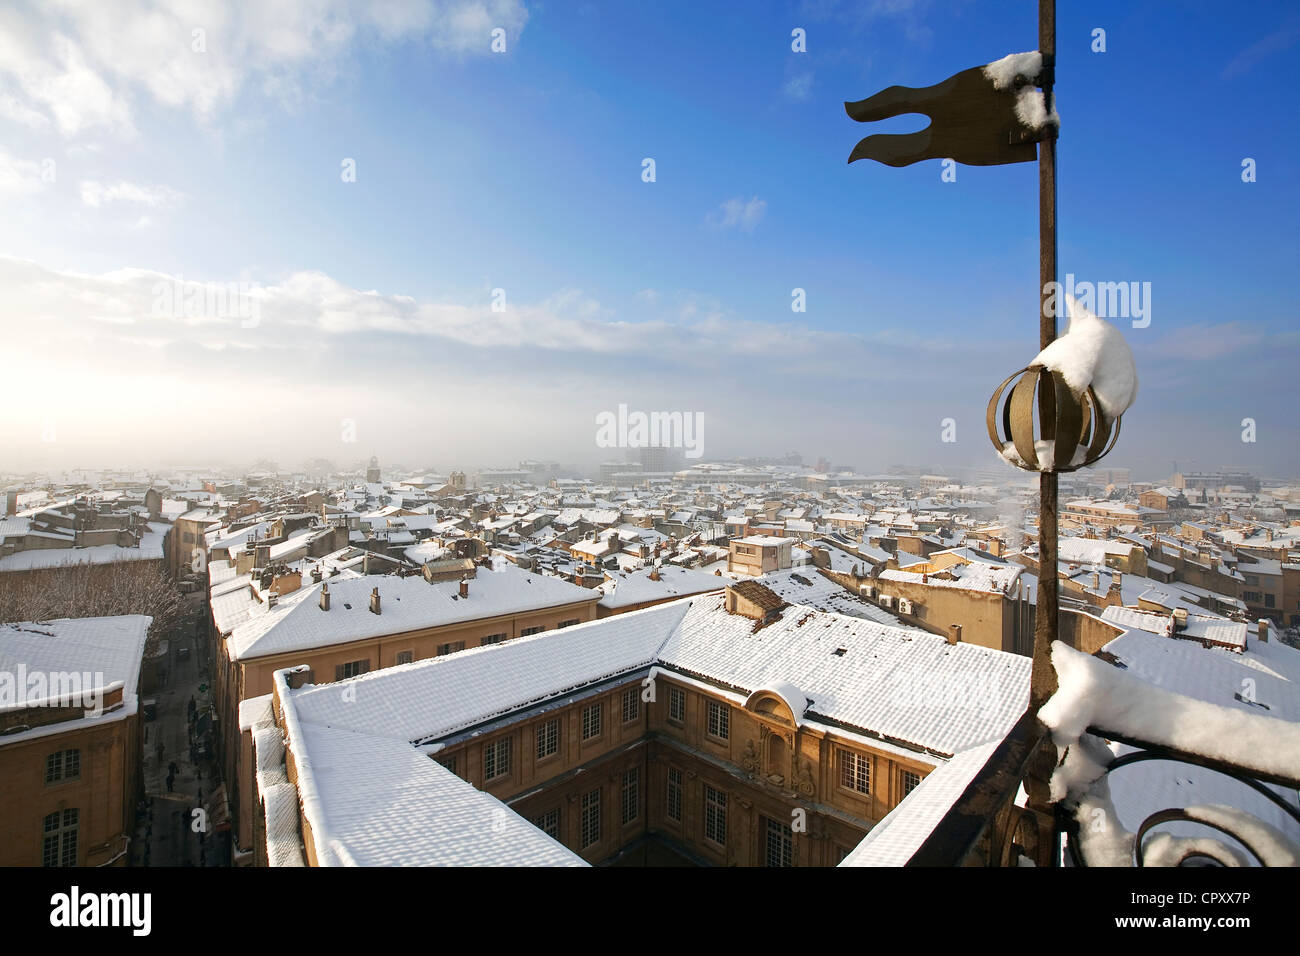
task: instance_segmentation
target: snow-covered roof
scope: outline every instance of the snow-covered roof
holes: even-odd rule
[[[901,621],[889,612],[853,593],[813,568],[807,566],[770,572],[756,579],[786,601],[824,611],[838,613],[887,625],[904,627]]]
[[[596,592],[556,578],[523,571],[505,561],[492,570],[481,568],[469,584],[469,597],[461,600],[457,580],[429,583],[422,576],[401,577],[382,575],[339,576],[328,580],[332,609],[324,612],[319,606],[321,584],[310,583],[279,599],[275,606],[265,605],[232,631],[227,648],[234,659],[241,660],[326,646],[496,616],[521,613],[599,598]],[[374,614],[368,608],[373,588],[379,588],[382,614]]]
[[[650,568],[620,573],[595,588],[603,594],[599,605],[608,609],[622,608],[649,601],[670,599],[719,589],[728,584],[728,580],[711,573],[669,565],[658,567],[658,580],[652,580],[651,575],[656,569]]]
[[[882,580],[922,584],[942,588],[952,588],[990,593],[1009,593],[1025,570],[1023,566],[1016,564],[997,564],[982,562],[971,562],[952,566],[942,571],[928,574],[923,582],[921,573],[902,570],[885,570],[878,576]]]
[[[658,655],[659,666],[679,670],[748,692],[779,678],[797,686],[812,700],[806,715],[809,722],[820,718],[945,756],[1008,732],[1027,706],[1029,658],[964,643],[949,645],[944,637],[796,606],[787,607],[778,620],[754,632],[752,619],[726,613],[723,596],[705,596],[690,600],[690,609]]]
[[[571,853],[430,759],[450,736],[472,733],[527,709],[555,705],[611,680],[658,672],[707,687],[741,705],[756,691],[778,694],[804,724],[886,749],[901,748],[927,762],[1003,738],[1023,712],[1028,699],[1030,659],[971,645],[949,645],[944,638],[795,606],[757,633],[750,618],[727,613],[723,596],[711,593],[547,633],[373,672],[349,680],[356,693],[341,694],[337,683],[287,690],[283,670],[276,675],[301,793],[319,861],[329,864],[446,864],[479,863],[547,865],[578,860]]]
[[[122,708],[70,721],[57,722],[0,737],[0,745],[90,726],[134,714],[138,708],[138,683],[147,633],[153,618],[141,615],[118,616],[0,624],[0,674],[11,675],[17,700],[2,709],[20,709],[50,701],[58,689],[78,692],[82,698],[102,699],[103,693],[122,687]],[[49,685],[51,675],[79,675],[76,687],[65,685],[57,689]],[[30,675],[46,675],[40,686],[30,683]],[[18,674],[29,675],[29,682],[19,681]]]
[[[101,564],[162,559],[164,534],[151,531],[142,533],[138,547],[124,547],[113,544],[108,544],[77,548],[44,548],[19,551],[0,559],[0,572],[21,571],[73,566],[83,564]]]

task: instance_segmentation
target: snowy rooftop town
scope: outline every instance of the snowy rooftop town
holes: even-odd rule
[[[1057,561],[1062,637],[1051,658],[1060,684],[1041,716],[1065,761],[986,808],[988,831],[955,843],[951,823],[983,792],[990,769],[1023,742],[1041,567],[1033,483],[998,472],[867,474],[784,461],[708,462],[652,473],[640,461],[664,464],[657,451],[602,465],[600,475],[563,477],[554,462],[447,474],[362,462],[355,472],[73,472],[9,477],[0,545],[0,660],[8,671],[98,674],[78,687],[21,688],[5,704],[0,755],[43,754],[50,774],[88,776],[80,746],[44,753],[93,731],[137,751],[135,769],[148,792],[190,791],[214,828],[186,862],[236,866],[439,865],[756,865],[891,866],[987,858],[1004,865],[1178,863],[1194,854],[1229,865],[1295,865],[1300,844],[1300,487],[1237,473],[1177,473],[1160,482],[1133,482],[1126,469],[1092,469],[1063,476]],[[126,780],[97,780],[113,834],[95,844],[77,842],[77,863],[154,862]],[[1033,812],[1036,798],[1064,814],[1045,829]],[[1061,818],[1067,821],[1056,861],[1044,859]],[[1151,829],[1151,818],[1172,807],[1186,813]],[[1105,828],[1070,828],[1070,819],[1105,820]],[[1152,750],[1190,760],[1133,759]]]
[[[1138,0],[795,0],[633,3],[526,0],[17,0],[0,6],[0,868],[25,868],[6,893],[6,929],[103,929],[191,944],[216,914],[226,933],[304,940],[323,914],[336,949],[351,929],[371,948],[410,895],[406,867],[454,867],[461,922],[502,928],[502,868],[564,869],[526,886],[528,912],[586,910],[587,939],[666,888],[655,869],[798,868],[797,899],[868,900],[868,920],[921,939],[1002,918],[1017,946],[1081,937],[1092,927],[1209,929],[1287,928],[1288,887],[1267,870],[1300,866],[1300,335],[1296,320],[1300,15],[1296,0],[1175,4]]]

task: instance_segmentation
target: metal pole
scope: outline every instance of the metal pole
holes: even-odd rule
[[[1040,477],[1039,543],[1039,567],[1031,687],[1031,708],[1034,712],[1056,691],[1057,679],[1050,658],[1051,643],[1058,637],[1057,519],[1058,485],[1056,472],[1041,472]],[[1055,311],[1048,308],[1049,289],[1054,288],[1057,273],[1056,182],[1056,140],[1053,134],[1039,143],[1040,287],[1040,348],[1046,348],[1057,335]],[[1056,32],[1055,0],[1039,0],[1039,50],[1043,59],[1043,93],[1049,111],[1054,83]]]

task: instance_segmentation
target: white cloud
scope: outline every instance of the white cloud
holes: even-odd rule
[[[764,216],[767,203],[756,196],[747,201],[740,198],[732,198],[722,203],[709,220],[711,224],[721,229],[738,228],[746,232],[752,232]]]
[[[809,72],[796,75],[787,80],[783,87],[783,93],[787,98],[798,101],[806,100],[810,97],[813,81],[813,74]]]
[[[41,189],[44,184],[41,177],[41,166],[39,162],[16,158],[0,149],[0,197],[10,197],[31,194]]]
[[[80,185],[80,194],[84,204],[93,207],[98,208],[109,203],[122,202],[138,203],[155,208],[173,205],[181,196],[176,191],[164,186],[146,186],[123,181],[113,184],[106,184],[95,181],[83,180]]]
[[[126,136],[134,131],[134,112],[143,99],[190,112],[209,123],[248,87],[288,104],[302,100],[313,87],[330,81],[358,42],[423,42],[442,52],[460,55],[489,54],[492,28],[503,27],[510,42],[516,42],[529,16],[521,0],[285,0],[275,3],[228,3],[221,0],[191,0],[183,4],[154,0],[119,0],[113,3],[78,3],[73,0],[47,0],[29,9],[0,9],[0,115],[33,127],[53,122],[68,137],[98,128]]]

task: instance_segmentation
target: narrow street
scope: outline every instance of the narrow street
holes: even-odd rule
[[[211,700],[211,677],[204,648],[207,643],[196,636],[196,622],[203,621],[203,594],[188,595],[185,602],[193,606],[193,614],[167,638],[168,650],[160,664],[158,688],[151,696],[157,700],[155,720],[145,720],[142,765],[146,807],[138,818],[132,854],[132,866],[228,866],[221,848],[222,841],[212,839],[211,824],[203,807],[220,781],[214,778],[216,764],[191,745],[190,701],[197,713],[206,713]],[[168,776],[175,769],[169,790]]]

